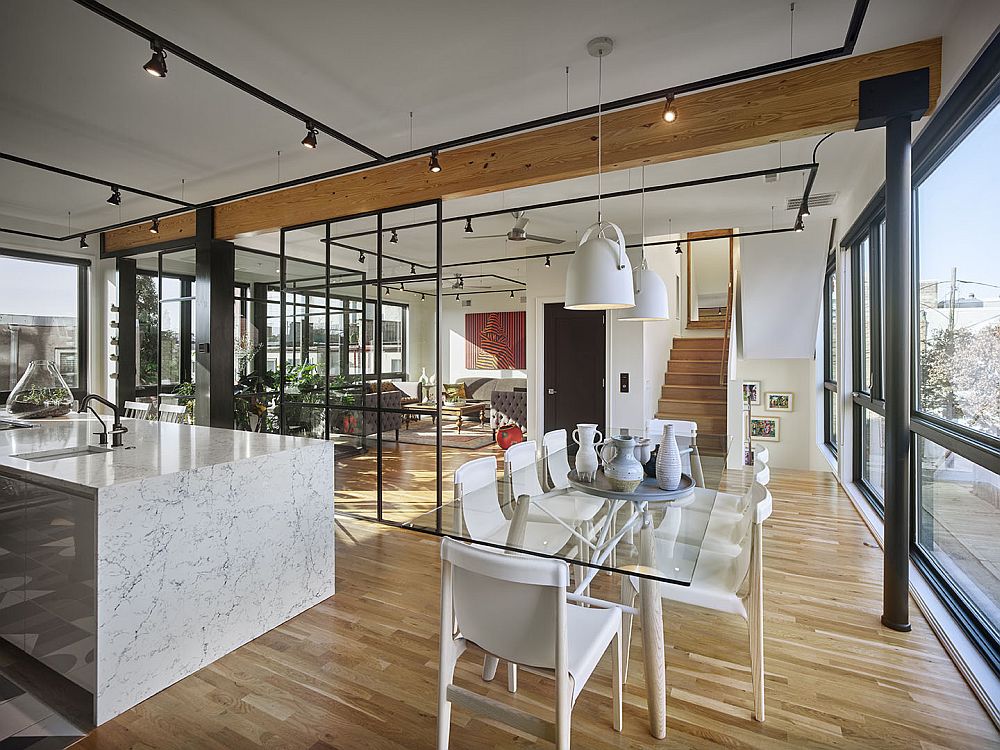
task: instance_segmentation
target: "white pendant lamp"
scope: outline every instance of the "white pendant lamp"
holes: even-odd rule
[[[580,244],[570,261],[566,282],[565,308],[579,310],[601,310],[631,308],[635,303],[633,288],[632,269],[624,250],[625,242],[621,229],[611,222],[598,222],[587,228],[581,238]],[[611,230],[616,234],[613,240],[603,235]]]
[[[598,98],[598,221],[586,229],[581,237],[579,247],[570,259],[566,280],[565,308],[579,310],[604,310],[630,308],[636,304],[633,286],[632,269],[625,251],[624,235],[616,224],[602,221],[601,205],[602,141],[602,114],[601,110],[602,60],[613,48],[612,39],[605,37],[599,37],[588,42],[588,52],[599,59]]]
[[[619,320],[640,322],[665,320],[669,319],[667,293],[665,284],[660,276],[649,268],[645,258],[644,185],[644,165],[642,171],[641,209],[642,257],[639,269],[635,272],[635,306],[619,316]]]

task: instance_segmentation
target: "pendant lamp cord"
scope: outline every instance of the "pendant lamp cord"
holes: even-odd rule
[[[636,279],[636,293],[641,292],[641,285],[643,274],[643,270],[646,266],[645,251],[645,194],[644,189],[645,187],[644,164],[641,168],[641,242],[640,246],[641,250],[641,259],[638,273]]]
[[[598,88],[598,152],[597,156],[598,178],[598,223],[602,222],[602,81],[603,55],[598,56],[599,67]]]

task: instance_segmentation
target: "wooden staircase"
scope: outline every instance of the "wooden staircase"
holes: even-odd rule
[[[697,421],[699,447],[710,449],[724,449],[727,429],[727,387],[719,382],[729,353],[723,337],[678,337],[674,339],[656,416],[660,418]]]

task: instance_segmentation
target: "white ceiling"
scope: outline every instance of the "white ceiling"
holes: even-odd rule
[[[585,106],[596,99],[596,62],[586,54],[585,42],[596,34],[613,36],[617,46],[604,67],[604,97],[612,99],[771,61],[789,54],[789,14],[786,0],[700,0],[693,2],[572,0],[484,2],[454,0],[346,2],[240,0],[107,0],[107,4],[173,41],[385,154],[409,148],[408,113],[413,110],[415,147],[562,111],[566,106],[565,66],[570,65],[569,107]],[[168,56],[169,76],[159,81],[141,72],[150,51],[145,42],[68,0],[5,0],[0,6],[0,136],[3,151],[179,197],[185,179],[185,199],[199,201],[271,183],[279,177],[289,179],[361,161],[364,157],[322,135],[316,152],[300,148],[303,125],[175,58]],[[0,226],[58,234],[66,229],[68,211],[75,231],[170,207],[127,194],[121,211],[105,203],[106,189],[0,161]],[[663,232],[669,215],[675,231],[724,225],[769,225],[771,204],[777,205],[775,222],[787,221],[784,200],[802,190],[800,181],[788,175],[775,187],[735,185],[651,196],[647,201],[647,231]],[[874,0],[856,50],[864,52],[941,34],[960,0]],[[841,45],[853,0],[797,0],[793,53],[799,54]],[[647,169],[650,183],[775,165],[778,160],[777,145]],[[863,135],[841,134],[824,145],[818,190],[850,191],[852,162],[877,146]],[[445,209],[451,215],[594,191],[594,178],[459,201]],[[529,230],[571,240],[593,209],[581,206],[534,216]],[[782,162],[806,161],[816,139],[784,145]],[[446,254],[503,252],[503,243],[473,242],[468,252],[447,241]],[[605,190],[639,186],[637,169],[606,178]],[[614,209],[637,234],[638,201]],[[477,223],[477,231],[493,234],[510,228],[505,217]]]

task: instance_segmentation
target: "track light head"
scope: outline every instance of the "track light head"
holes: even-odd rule
[[[468,216],[464,230],[465,233],[473,233],[474,231],[472,223],[472,218]]]
[[[674,105],[674,97],[672,93],[666,96],[664,110],[662,114],[662,118],[665,122],[670,123],[674,122],[677,118],[677,111]]]
[[[509,295],[511,299],[515,298],[515,295],[513,290],[511,290]]]
[[[434,149],[431,153],[429,160],[428,170],[432,173],[438,173],[442,171],[442,168],[438,159],[438,151]]]
[[[802,232],[804,229],[804,224],[801,214],[796,220],[794,227],[794,232]]]
[[[122,201],[120,190],[117,186],[113,186],[111,195],[106,202],[111,205],[120,206]]]
[[[159,217],[154,217],[149,230],[151,234],[159,234]]]
[[[306,134],[301,143],[302,146],[308,149],[317,149],[317,137],[318,131],[312,121],[306,121]]]
[[[411,263],[411,267],[410,272],[411,275],[415,275],[416,273],[416,269],[415,264]]]
[[[151,59],[142,67],[148,74],[154,77],[165,78],[167,74],[166,54],[162,48],[161,42],[157,39],[153,39],[150,44],[153,53]]]
[[[358,259],[359,263],[364,264],[366,260],[366,256],[363,250],[359,252],[359,256]]]
[[[545,261],[544,265],[546,266],[544,267],[551,267],[551,260],[550,256],[546,255]]]
[[[458,294],[456,294],[455,300],[458,301],[460,301],[460,295]]]
[[[420,297],[421,301],[425,300],[425,294],[423,293],[421,293]]]
[[[397,229],[391,229],[391,235],[389,240],[390,244],[397,244],[398,240]]]
[[[679,254],[678,255],[682,254],[681,242],[677,241],[675,249],[675,254]]]
[[[390,296],[390,288],[389,286],[385,286],[384,296]]]
[[[88,236],[84,235],[80,238],[80,247],[81,249],[85,249],[89,248],[89,246],[87,242],[87,237]]]

